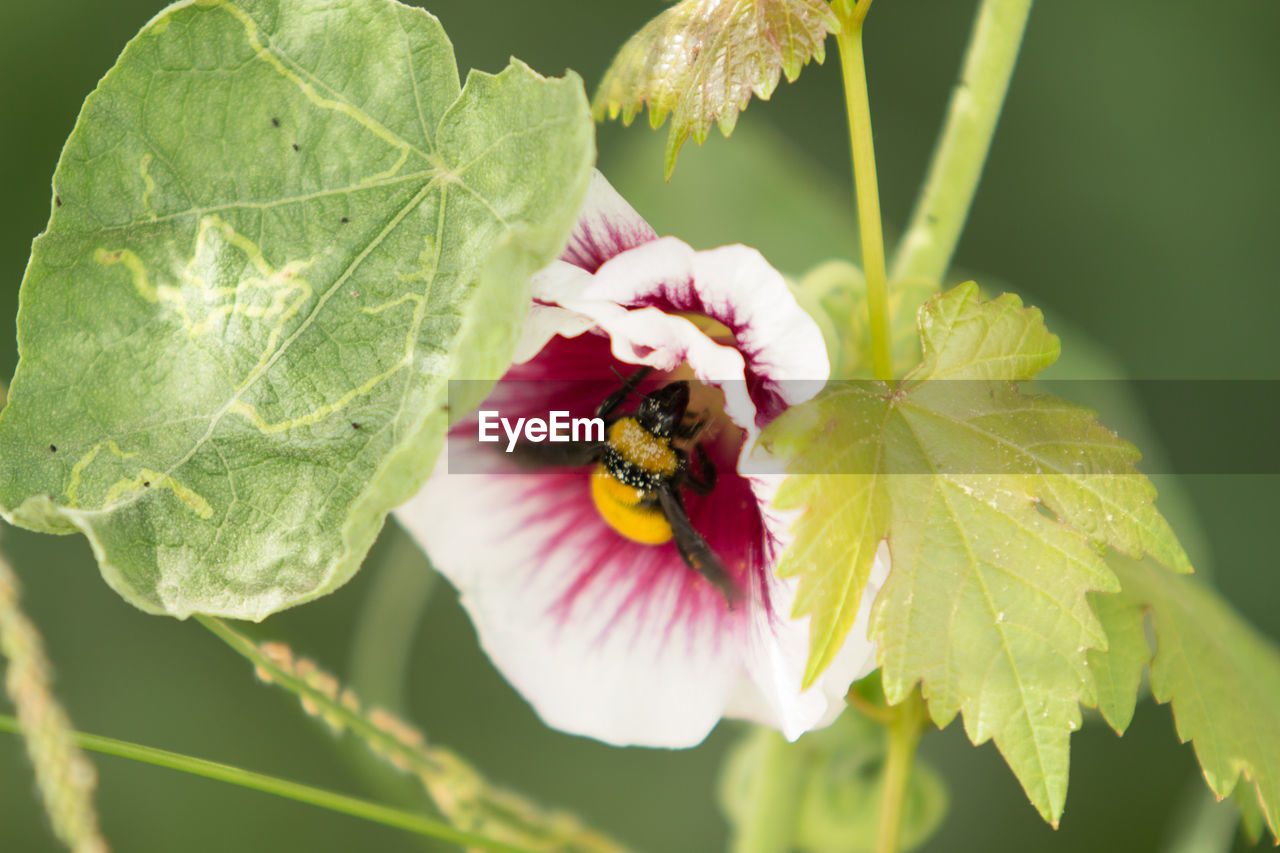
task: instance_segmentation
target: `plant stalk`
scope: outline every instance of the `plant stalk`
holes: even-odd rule
[[[888,728],[888,748],[876,847],[876,853],[899,853],[901,829],[912,768],[918,744],[924,729],[925,709],[918,692],[913,692],[903,703],[890,709],[894,717]]]
[[[107,737],[76,732],[71,735],[74,742],[80,748],[163,767],[283,797],[414,833],[428,836],[470,848],[495,853],[531,853],[527,849],[459,830],[441,821],[330,791],[207,760]],[[0,714],[0,731],[14,733],[21,732],[18,720]]]
[[[918,278],[941,283],[948,270],[975,196],[1014,69],[1033,0],[982,0],[973,28],[962,69],[952,93],[944,124],[907,230],[896,251],[892,272],[892,280]]]
[[[836,36],[841,62],[850,136],[854,178],[854,188],[859,220],[863,270],[866,277],[874,373],[877,379],[889,382],[892,378],[891,346],[888,312],[888,295],[884,247],[866,73],[862,41],[863,20],[873,0],[863,0],[857,4],[839,3],[834,7],[842,25]]]

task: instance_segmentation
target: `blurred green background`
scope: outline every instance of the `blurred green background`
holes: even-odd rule
[[[1046,311],[1075,362],[1143,378],[1280,378],[1280,286],[1274,260],[1280,216],[1280,50],[1280,5],[1273,0],[1045,2],[1036,7],[991,160],[956,262],[996,287],[1009,286]],[[199,627],[136,612],[101,583],[85,541],[11,531],[5,543],[26,585],[26,606],[47,638],[61,694],[79,728],[240,765],[348,792],[413,804],[413,792],[369,771],[352,746],[335,741],[280,691],[255,683],[247,665]],[[487,663],[447,584],[438,583],[410,636],[406,710],[436,741],[455,747],[496,780],[569,808],[645,851],[722,850],[726,829],[713,800],[717,766],[737,731],[725,724],[699,749],[677,753],[615,749],[548,731]],[[658,228],[703,247],[736,240],[754,244],[788,273],[854,249],[849,170],[837,60],[827,62],[748,110],[734,139],[685,150],[670,185],[661,184],[661,132],[601,128],[600,166]],[[1042,824],[991,746],[969,747],[957,725],[926,738],[923,751],[952,787],[950,816],[926,850],[1165,851],[1183,834],[1177,823],[1202,788],[1190,748],[1177,745],[1168,710],[1145,701],[1123,740],[1095,721],[1074,738],[1071,792],[1061,830]],[[0,317],[12,318],[29,245],[49,216],[51,174],[81,103],[127,41],[161,6],[148,0],[3,0],[0,20]],[[430,847],[400,833],[274,798],[115,759],[97,757],[104,829],[118,851],[422,850]],[[868,23],[867,50],[883,206],[890,233],[907,218],[964,45],[975,3],[968,0],[879,0]],[[1197,562],[1252,623],[1279,637],[1280,477],[1198,476],[1162,479],[1165,505]],[[456,44],[460,66],[498,70],[513,53],[547,74],[575,68],[593,89],[616,47],[663,4],[556,0],[429,1]],[[353,653],[379,589],[411,604],[429,567],[398,530],[389,528],[358,579],[325,600],[269,619],[259,630],[394,702],[398,656]],[[0,851],[54,851],[17,738],[0,735]],[[1159,442],[1209,441],[1203,417],[1144,422],[1140,414],[1119,411],[1117,427],[1157,455]],[[11,320],[0,325],[0,374],[10,376],[16,357]],[[1280,425],[1280,409],[1273,393],[1255,404],[1258,417]]]

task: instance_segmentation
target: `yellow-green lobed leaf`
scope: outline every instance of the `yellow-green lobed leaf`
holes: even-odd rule
[[[1143,607],[1121,595],[1097,593],[1090,596],[1093,609],[1107,636],[1106,649],[1090,649],[1088,663],[1096,684],[1097,708],[1109,725],[1119,734],[1123,734],[1132,721],[1144,671],[1152,658],[1143,625]]]
[[[1276,721],[1280,700],[1280,648],[1249,625],[1209,587],[1198,579],[1171,575],[1149,561],[1110,560],[1123,589],[1115,596],[1098,596],[1099,605],[1109,597],[1114,603],[1098,610],[1111,642],[1102,662],[1113,669],[1128,668],[1138,659],[1151,660],[1151,690],[1158,702],[1171,704],[1179,740],[1192,743],[1210,789],[1221,799],[1235,792],[1247,818],[1259,808],[1274,837],[1280,837],[1280,728]],[[1131,716],[1136,696],[1126,689],[1115,697],[1115,709]],[[1154,628],[1155,652],[1152,658],[1142,624],[1147,614]],[[1237,789],[1240,776],[1253,785],[1253,791]]]
[[[660,127],[670,112],[672,119],[665,156],[665,173],[669,178],[680,148],[691,134],[699,146],[705,140],[713,120],[727,137],[752,95],[768,100],[783,74],[791,83],[811,58],[824,62],[826,36],[839,28],[838,20],[826,0],[683,0],[653,19],[623,46],[605,74],[592,104],[597,120],[620,117],[629,125],[647,104],[652,128]]]
[[[919,312],[922,363],[897,387],[871,382],[834,382],[816,399],[783,415],[766,437],[792,456],[791,475],[778,495],[781,504],[805,509],[779,573],[800,578],[794,615],[811,617],[810,682],[827,666],[853,626],[877,545],[887,539],[892,568],[873,610],[871,637],[877,641],[887,699],[896,704],[919,682],[935,723],[945,726],[959,712],[974,743],[993,739],[1044,818],[1056,824],[1066,799],[1069,734],[1081,724],[1079,705],[1098,702],[1088,652],[1106,648],[1107,636],[1089,604],[1089,593],[1115,591],[1119,584],[1100,556],[1106,547],[1131,556],[1153,555],[1175,571],[1191,570],[1185,554],[1154,506],[1155,490],[1137,471],[1138,451],[1098,424],[1089,410],[1051,397],[1023,395],[1013,383],[1029,379],[1057,358],[1059,341],[1044,328],[1042,316],[1009,293],[985,302],[971,283],[933,297]]]
[[[46,232],[36,240],[22,287],[18,323],[20,362],[0,424],[0,508],[6,518],[37,530],[86,533],[108,582],[135,606],[178,616],[199,612],[254,619],[324,594],[353,575],[390,509],[410,497],[430,473],[446,428],[449,377],[494,378],[504,371],[528,302],[526,278],[560,250],[584,194],[594,155],[588,104],[580,79],[545,79],[516,61],[498,75],[472,73],[461,88],[450,44],[436,18],[390,0],[200,0],[172,5],[143,28],[87,100],[54,174],[55,206]]]

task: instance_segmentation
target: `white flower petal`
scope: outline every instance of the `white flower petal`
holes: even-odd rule
[[[743,619],[696,612],[681,618],[680,578],[645,586],[642,602],[627,602],[635,587],[610,576],[589,586],[565,613],[566,596],[588,566],[599,559],[599,535],[618,536],[601,523],[570,524],[567,530],[548,522],[530,523],[530,515],[556,510],[542,480],[494,473],[434,477],[409,503],[396,510],[396,517],[431,557],[434,565],[456,586],[488,656],[549,726],[617,745],[688,747],[701,742],[721,717],[741,668]],[[567,482],[585,492],[585,480]]]
[[[731,420],[754,436],[757,426],[757,409],[748,392],[745,359],[736,348],[715,342],[688,319],[653,307],[628,308],[606,295],[613,291],[655,292],[666,281],[687,279],[692,273],[696,254],[687,244],[673,238],[660,238],[617,256],[605,263],[593,277],[566,271],[563,264],[554,265],[534,278],[534,297],[591,319],[611,340],[614,355],[621,361],[669,371],[686,362],[700,381],[721,389],[725,396],[725,410]],[[647,287],[631,286],[637,280],[647,281]]]
[[[845,708],[844,696],[851,684],[876,668],[876,644],[867,638],[872,604],[889,573],[888,545],[883,541],[879,546],[855,624],[829,666],[807,690],[799,690],[809,652],[809,618],[789,619],[797,584],[794,580],[775,580],[770,595],[775,618],[769,620],[758,614],[752,623],[745,662],[746,673],[725,715],[746,719],[778,729],[788,740],[794,740],[807,731],[829,725]]]
[[[532,303],[513,357],[513,363],[522,364],[532,359],[557,335],[569,338],[575,337],[588,331],[594,326],[593,321],[589,318],[556,306]]]
[[[614,189],[599,171],[594,171],[583,206],[574,229],[561,256],[562,260],[592,272],[611,257],[658,237],[656,232]]]
[[[737,244],[699,252],[670,237],[653,241],[608,261],[581,294],[582,298],[634,307],[653,306],[667,310],[703,314],[724,324],[734,336],[735,346],[746,359],[748,374],[759,378],[787,405],[794,405],[815,395],[830,374],[830,364],[819,326],[794,298],[781,274],[756,250]]]
[[[773,383],[796,383],[778,386],[780,395],[789,406],[813,397],[829,376],[830,364],[820,328],[796,300],[783,277],[757,250],[742,245],[732,245],[696,253],[694,258],[693,287],[688,304],[700,306],[680,310],[698,310],[722,322],[734,333],[736,344],[746,357],[754,373]]]

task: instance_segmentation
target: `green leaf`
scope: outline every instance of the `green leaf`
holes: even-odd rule
[[[1095,613],[1104,630],[1107,640],[1105,649],[1090,649],[1088,657],[1088,666],[1094,677],[1097,690],[1097,707],[1109,725],[1119,734],[1123,734],[1132,721],[1143,674],[1152,657],[1143,626],[1143,606],[1121,596],[1110,594],[1094,594],[1089,596]]]
[[[1047,330],[1038,309],[1024,309],[1017,295],[1006,293],[990,301],[981,301],[976,283],[967,282],[937,297],[918,318],[923,357],[920,366],[910,375],[909,379],[985,379],[1020,381],[1031,378],[1056,360],[1060,352],[1059,340]]]
[[[1240,775],[1253,784],[1254,797],[1274,837],[1280,827],[1280,726],[1276,726],[1276,710],[1280,705],[1280,651],[1273,641],[1259,634],[1207,585],[1197,579],[1174,576],[1147,561],[1109,560],[1122,585],[1117,607],[1098,611],[1112,642],[1105,657],[1137,658],[1147,650],[1142,626],[1144,614],[1150,614],[1157,646],[1151,662],[1151,690],[1158,702],[1171,704],[1179,740],[1192,743],[1210,789],[1219,799],[1232,795]],[[1236,792],[1246,816],[1252,811],[1246,795]]]
[[[1013,382],[1030,378],[1057,357],[1058,340],[1045,329],[1041,316],[1009,293],[984,303],[971,283],[933,297],[919,313],[923,361],[896,389],[874,382],[835,382],[809,403],[789,411],[767,432],[767,440],[794,457],[778,502],[804,511],[779,573],[800,578],[794,614],[811,616],[811,654],[805,678],[810,683],[832,660],[853,625],[877,548],[886,538],[892,569],[873,609],[872,637],[877,640],[887,700],[897,704],[920,682],[934,722],[943,727],[960,711],[974,744],[993,738],[1041,814],[1055,824],[1065,802],[1069,733],[1081,724],[1079,702],[1097,703],[1087,652],[1106,647],[1106,636],[1090,608],[1087,593],[1118,588],[1099,551],[1109,547],[1137,558],[1148,552],[1179,572],[1191,569],[1185,555],[1154,505],[1155,491],[1136,470],[1138,451],[1095,422],[1091,411],[1051,397],[1021,395]]]
[[[556,255],[574,221],[593,163],[592,125],[580,79],[544,79],[516,61],[497,76],[473,72],[460,90],[450,44],[436,18],[389,0],[343,0],[321,5],[299,0],[203,0],[170,6],[135,38],[86,102],[54,175],[55,208],[46,233],[37,239],[22,287],[18,325],[21,360],[0,425],[0,510],[12,521],[41,531],[86,533],[110,585],[144,610],[182,616],[199,612],[254,619],[334,590],[354,573],[390,509],[411,496],[430,472],[447,424],[447,379],[497,377],[505,368],[527,305],[527,275]]]
[[[607,70],[592,104],[596,120],[621,117],[628,126],[647,104],[652,128],[661,127],[669,112],[672,117],[664,161],[665,175],[670,178],[679,150],[690,135],[701,146],[714,120],[727,138],[752,95],[768,100],[783,74],[792,83],[811,58],[824,62],[826,36],[839,28],[838,19],[825,0],[683,0],[653,19],[624,45]]]
[[[1242,837],[1251,845],[1256,845],[1261,841],[1266,825],[1266,820],[1256,796],[1256,792],[1248,789],[1243,786],[1238,786],[1232,796],[1232,802],[1239,813],[1239,826]]]

